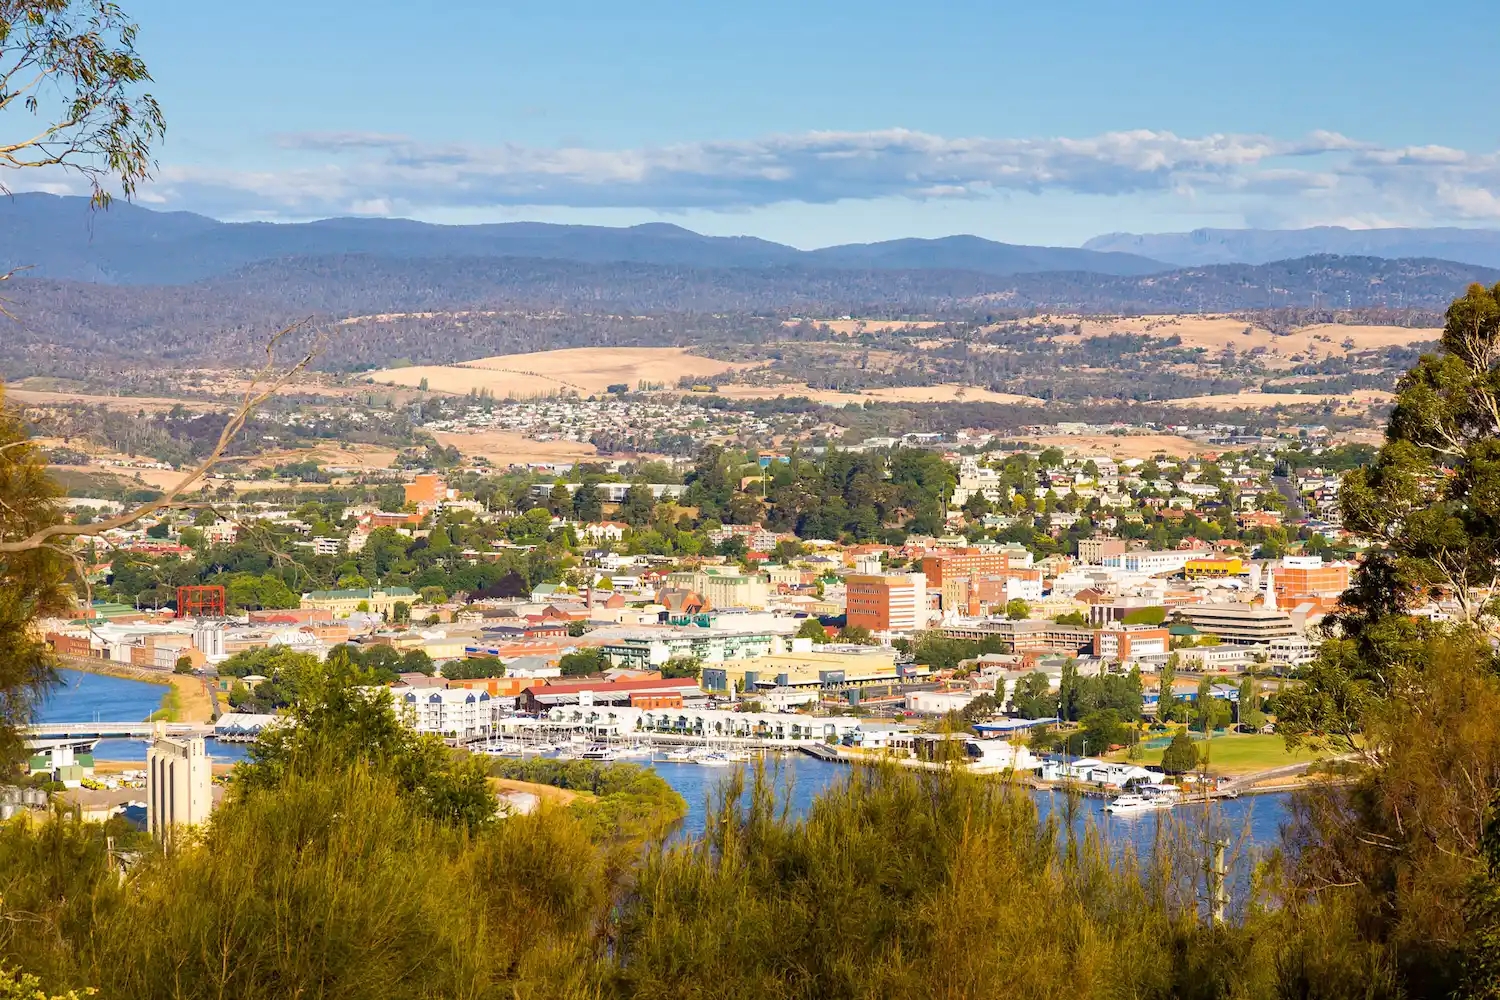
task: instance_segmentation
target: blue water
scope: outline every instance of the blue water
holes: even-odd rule
[[[62,682],[43,703],[37,717],[37,722],[142,722],[159,708],[169,685],[63,669],[59,671]],[[147,742],[135,740],[101,740],[96,747],[95,757],[100,760],[145,763]],[[245,759],[245,748],[237,744],[222,744],[210,738],[206,741],[209,754],[218,762],[231,762]]]
[[[39,722],[141,721],[158,708],[167,686],[68,670],[60,671],[64,682],[41,707]],[[1286,795],[1248,796],[1215,804],[1212,814],[1213,835],[1230,840],[1232,850],[1244,855],[1274,845],[1286,815]],[[1085,798],[1077,802],[1073,828],[1081,834],[1090,827],[1112,844],[1148,851],[1157,834],[1159,814],[1120,816],[1104,813],[1101,799]],[[680,833],[693,837],[702,831],[711,794],[729,774],[729,770],[684,763],[658,762],[653,767],[687,800],[689,811]],[[848,773],[848,765],[829,763],[794,753],[779,758],[779,771],[793,815],[803,815],[820,792]],[[139,741],[101,741],[96,755],[100,760],[144,762],[146,743]],[[1041,815],[1065,815],[1066,797],[1061,792],[1034,792]],[[243,744],[219,744],[209,739],[210,751],[220,761],[238,761],[246,756]],[[1181,806],[1169,812],[1174,822],[1201,823],[1202,809]]]
[[[1082,796],[1077,801],[1072,824],[1080,837],[1091,828],[1112,844],[1128,844],[1142,853],[1150,848],[1157,835],[1158,818],[1170,816],[1173,821],[1196,828],[1201,826],[1204,813],[1201,807],[1180,806],[1168,812],[1122,815],[1105,812],[1103,799]],[[1210,812],[1213,835],[1245,848],[1274,845],[1286,816],[1286,795],[1270,794],[1216,802]],[[728,775],[728,769],[702,767],[696,764],[659,762],[652,766],[687,800],[689,810],[681,832],[692,837],[703,830],[712,793]],[[831,763],[798,754],[784,756],[777,762],[784,781],[783,793],[790,800],[792,815],[804,815],[816,797],[827,787],[849,773],[849,765]],[[1066,821],[1067,797],[1063,792],[1033,791],[1040,817],[1047,818],[1056,812],[1060,823]]]

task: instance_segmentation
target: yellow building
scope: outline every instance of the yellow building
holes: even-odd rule
[[[1239,575],[1244,572],[1243,561],[1238,557],[1221,557],[1219,558],[1200,558],[1188,560],[1184,568],[1185,576],[1190,579],[1220,578]]]
[[[700,595],[714,609],[739,608],[762,610],[768,605],[770,591],[766,577],[760,574],[749,574],[725,567],[707,566],[694,571],[675,572],[667,576],[667,587],[692,591]]]
[[[403,602],[410,606],[416,599],[416,593],[409,588],[398,587],[385,590],[356,589],[325,591],[316,591],[302,595],[301,608],[328,610],[337,617],[345,617],[358,611],[363,611],[390,616],[398,602]]]
[[[910,681],[930,673],[929,666],[897,665],[895,650],[887,647],[840,645],[832,650],[826,646],[783,653],[775,653],[705,666],[702,681],[705,690],[729,691],[731,683],[737,693],[760,688],[843,690]]]

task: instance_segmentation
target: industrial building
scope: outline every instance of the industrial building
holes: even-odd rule
[[[147,753],[147,830],[160,842],[170,845],[178,828],[200,825],[208,819],[213,806],[211,783],[211,758],[207,755],[204,739],[196,737],[182,739],[160,736],[154,739]]]

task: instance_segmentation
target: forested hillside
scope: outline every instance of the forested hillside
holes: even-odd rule
[[[329,324],[352,317],[376,317],[353,325],[331,326],[322,364],[336,369],[379,364],[402,358],[437,362],[566,346],[695,344],[737,331],[751,334],[787,317],[843,315],[972,320],[1050,311],[1120,314],[1388,308],[1425,310],[1438,307],[1473,282],[1494,282],[1500,272],[1442,261],[1317,257],[1258,266],[1224,265],[1133,278],[1064,271],[1003,277],[967,271],[776,268],[714,268],[522,258],[403,259],[362,255],[265,260],[221,277],[181,286],[121,286],[20,277],[10,284],[9,307],[21,325],[0,344],[0,361],[10,373],[47,370],[64,358],[141,362],[245,363],[260,351],[267,332],[299,317]]]

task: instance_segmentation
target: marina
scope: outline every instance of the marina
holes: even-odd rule
[[[512,757],[555,756],[650,766],[687,800],[689,810],[676,836],[691,837],[702,831],[711,799],[735,766],[754,766],[763,760],[778,796],[786,799],[793,817],[805,816],[821,792],[850,774],[850,761],[827,744],[809,743],[794,748],[746,746],[745,741],[651,734],[651,739],[625,737],[572,739],[568,732],[537,733],[520,739],[501,738],[469,745],[470,751]],[[1273,845],[1286,812],[1286,793],[1272,793],[1206,803],[1184,799],[1171,809],[1108,809],[1110,799],[1094,790],[1058,785],[1028,788],[1042,818],[1057,815],[1081,832],[1092,827],[1114,843],[1140,851],[1150,848],[1157,818],[1181,816],[1184,821],[1206,823],[1204,808],[1211,805],[1213,825],[1253,848]],[[158,707],[165,687],[128,679],[63,671],[63,682],[44,703],[39,721],[51,723],[88,722],[119,717],[143,719]],[[100,740],[95,755],[101,761],[133,763],[146,760],[145,740]],[[245,758],[246,746],[208,739],[215,763],[228,764]]]

